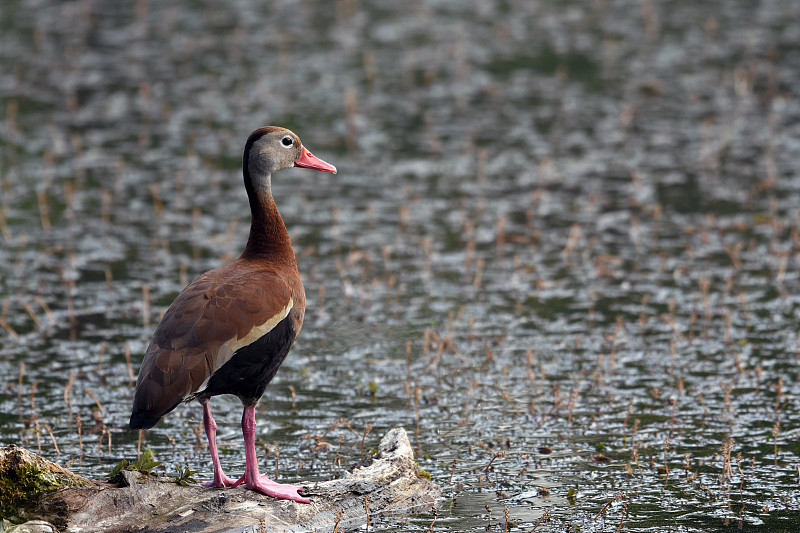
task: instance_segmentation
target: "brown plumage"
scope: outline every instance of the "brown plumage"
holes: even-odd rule
[[[289,236],[271,193],[271,173],[297,165],[335,173],[335,167],[316,158],[305,149],[295,134],[283,128],[267,127],[254,131],[246,143],[243,158],[243,175],[252,215],[250,235],[243,254],[230,264],[204,273],[189,284],[169,307],[156,329],[145,355],[137,381],[130,424],[131,428],[150,428],[181,402],[198,399],[204,407],[204,421],[214,462],[215,478],[211,486],[227,486],[245,482],[247,486],[276,497],[307,501],[296,493],[298,487],[280,486],[258,474],[255,462],[250,460],[252,440],[255,430],[254,407],[280,366],[301,329],[305,308],[305,295]],[[216,426],[208,406],[209,398],[220,394],[233,394],[240,398],[245,408],[242,422],[248,455],[245,475],[236,483],[223,475],[216,452],[215,435]]]
[[[210,391],[203,394],[201,388],[210,379],[211,375],[229,361],[237,349],[247,346],[271,330],[281,320],[290,315],[295,336],[301,330],[305,307],[305,294],[298,275],[289,268],[276,268],[262,261],[240,258],[228,265],[205,273],[188,285],[170,307],[157,328],[144,358],[137,384],[136,396],[142,403],[136,405],[137,412],[151,413],[148,418],[157,420],[180,403],[198,396],[211,397]],[[247,404],[258,399],[246,394],[253,387],[243,387],[240,397]]]

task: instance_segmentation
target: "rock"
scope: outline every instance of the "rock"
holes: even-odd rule
[[[357,528],[369,521],[374,524],[382,516],[395,516],[429,509],[441,495],[440,488],[421,473],[414,459],[413,453],[404,428],[395,428],[387,433],[380,443],[378,453],[340,479],[309,484],[303,494],[311,500],[311,505],[275,500],[240,486],[233,489],[214,489],[197,486],[187,486],[129,471],[122,471],[122,487],[91,482],[83,486],[72,486],[40,498],[36,507],[28,517],[47,520],[63,531],[78,532],[102,531],[107,533],[140,531],[154,533],[158,532],[215,533],[332,531],[335,526],[339,532]]]
[[[54,525],[42,520],[32,520],[10,528],[6,530],[6,533],[57,533],[57,529]]]

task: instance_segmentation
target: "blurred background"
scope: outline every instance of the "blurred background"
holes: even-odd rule
[[[336,176],[295,169],[275,175],[273,190],[295,245],[309,301],[303,333],[258,408],[260,457],[271,469],[279,453],[281,482],[338,477],[389,429],[402,424],[410,435],[420,466],[445,488],[437,518],[428,510],[371,524],[373,531],[682,531],[735,530],[794,531],[800,526],[800,436],[798,366],[800,167],[800,3],[793,0],[695,2],[684,0],[492,0],[202,2],[4,0],[0,6],[0,443],[18,443],[93,479],[102,479],[118,461],[138,456],[138,435],[127,430],[134,375],[159,316],[190,279],[239,255],[250,220],[240,170],[244,140],[259,125],[283,125],[295,131],[311,151],[340,169]],[[143,442],[172,476],[177,463],[212,476],[198,404],[172,412]],[[244,464],[238,399],[219,396],[212,400],[226,472],[236,476]]]

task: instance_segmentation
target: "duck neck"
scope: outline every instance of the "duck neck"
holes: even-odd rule
[[[247,243],[241,258],[258,259],[268,259],[273,262],[283,262],[296,266],[295,256],[289,234],[272,195],[269,176],[261,180],[261,186],[257,189],[246,174],[245,181],[251,212],[251,227]]]

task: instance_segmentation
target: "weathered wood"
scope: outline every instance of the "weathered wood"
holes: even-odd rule
[[[85,486],[91,486],[94,482],[77,475],[25,449],[12,444],[0,448],[0,518],[25,517],[25,510],[34,506],[45,495],[64,487]]]
[[[36,509],[26,516],[49,521],[62,531],[75,532],[102,531],[112,533],[134,532],[247,533],[260,531],[296,533],[310,531],[329,532],[336,528],[340,532],[359,527],[369,519],[373,524],[382,517],[405,514],[430,508],[441,494],[440,488],[419,472],[405,429],[396,428],[386,434],[370,463],[357,467],[340,479],[310,484],[304,494],[311,500],[312,504],[300,504],[288,501],[278,501],[242,487],[231,489],[211,489],[198,486],[184,486],[129,471],[122,471],[125,487],[90,482],[88,486],[66,488],[41,499]]]

